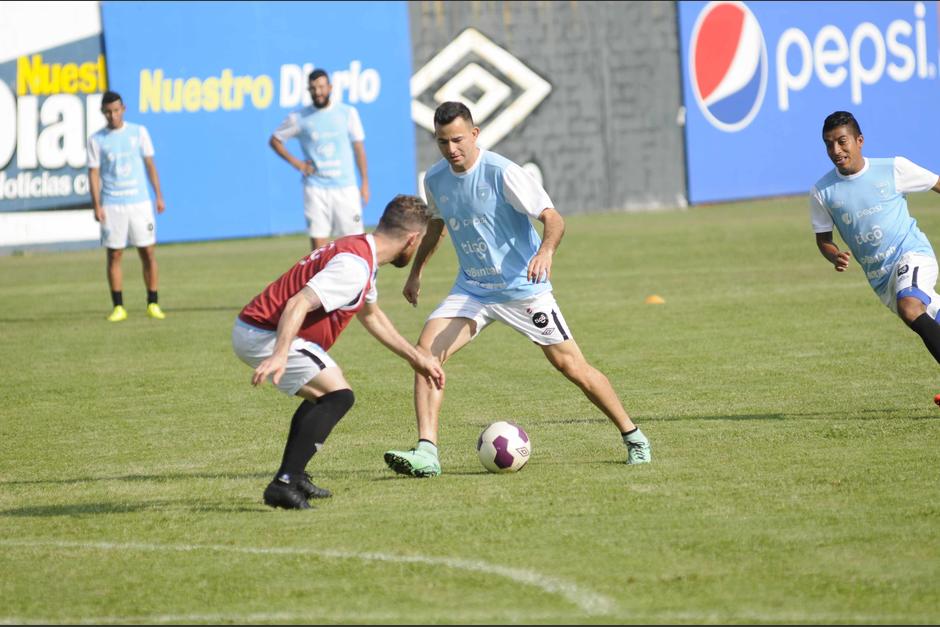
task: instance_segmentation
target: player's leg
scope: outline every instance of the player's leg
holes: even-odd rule
[[[151,245],[143,248],[138,248],[138,253],[141,260],[144,280],[147,291],[147,315],[152,318],[157,319],[165,319],[165,314],[160,307],[158,300],[158,282],[159,278],[158,269],[155,252],[155,245]]]
[[[541,346],[544,353],[552,365],[567,378],[580,388],[584,395],[616,425],[628,450],[628,463],[633,464],[651,462],[651,452],[648,440],[633,422],[626,411],[608,378],[585,359],[579,347],[574,339],[569,339],[561,343]]]
[[[275,476],[275,482],[295,488],[306,498],[326,498],[332,495],[330,491],[313,484],[306,469],[314,455],[321,450],[333,429],[352,407],[355,400],[354,395],[340,368],[334,365],[326,367],[297,391],[296,395],[304,399],[294,413],[281,464]],[[311,351],[307,351],[322,362],[326,352]]]
[[[107,320],[113,322],[119,322],[127,319],[127,312],[123,305],[123,279],[122,266],[123,250],[127,246],[128,224],[127,215],[122,206],[116,205],[105,205],[103,209],[105,214],[105,219],[101,226],[102,245],[106,247],[107,271],[107,276],[112,299],[113,309]]]
[[[271,506],[298,509],[307,509],[306,499],[328,497],[330,492],[314,485],[306,473],[306,468],[314,454],[321,449],[334,427],[353,405],[354,395],[341,370],[332,358],[316,344],[297,338],[291,345],[284,373],[277,385],[281,392],[304,399],[294,413],[280,466],[274,478],[265,490],[264,501]],[[236,355],[253,369],[272,354],[276,339],[276,332],[257,328],[236,319],[232,333],[232,345]]]
[[[143,278],[147,292],[147,316],[156,319],[164,319],[165,315],[158,304],[158,294],[159,272],[155,253],[156,237],[156,222],[152,202],[147,201],[126,206],[128,217],[128,238],[130,243],[136,247],[141,261]]]
[[[892,282],[889,287],[894,299],[892,308],[896,313],[914,332],[918,334],[933,357],[940,363],[940,326],[936,319],[940,305],[940,297],[935,291],[938,269],[936,259],[928,255],[908,254],[903,256],[894,269]]]
[[[553,366],[582,390],[586,397],[616,425],[628,450],[628,463],[644,463],[650,461],[651,455],[648,440],[632,421],[606,376],[587,362],[573,336],[551,292],[545,292],[532,299],[489,306],[488,312],[538,345]]]
[[[416,374],[414,380],[414,402],[419,436],[419,440],[415,448],[407,451],[393,450],[386,452],[384,457],[387,465],[399,474],[420,477],[436,476],[441,474],[437,444],[440,411],[443,403],[444,393],[428,382],[425,377]],[[431,314],[419,338],[418,349],[438,357],[442,364],[473,339],[491,321],[482,315],[483,306],[469,297],[451,295]]]
[[[328,203],[327,190],[313,185],[304,185],[304,212],[308,233],[311,243],[311,250],[315,250],[329,244],[332,227]]]

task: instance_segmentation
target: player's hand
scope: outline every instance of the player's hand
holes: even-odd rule
[[[156,198],[156,210],[158,214],[162,214],[165,210],[165,202],[162,195]]]
[[[540,251],[532,258],[528,266],[527,278],[530,282],[535,283],[547,282],[550,278],[552,262],[552,256],[550,252]]]
[[[848,269],[849,265],[849,261],[851,257],[851,253],[848,251],[840,251],[836,256],[833,261],[834,269],[838,272],[843,272]]]
[[[316,169],[314,166],[312,161],[308,160],[302,163],[299,169],[303,175],[307,176],[315,174]]]
[[[412,365],[416,372],[424,376],[429,384],[440,390],[444,388],[445,382],[445,374],[437,357],[419,352],[414,364]]]
[[[360,190],[361,197],[363,206],[364,205],[368,204],[370,197],[370,190],[368,181],[363,181]]]
[[[94,207],[94,217],[96,221],[102,224],[105,222],[105,214],[102,207]]]
[[[418,297],[420,293],[420,278],[409,275],[402,292],[407,302],[411,303],[415,308],[418,303]]]
[[[276,356],[272,356],[262,361],[255,370],[252,377],[252,385],[256,386],[262,383],[269,375],[273,375],[272,380],[275,385],[278,384],[286,369],[286,357],[282,358]]]

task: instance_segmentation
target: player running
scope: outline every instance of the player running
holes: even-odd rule
[[[811,220],[820,253],[841,273],[846,270],[853,255],[861,266],[872,288],[886,306],[901,318],[922,340],[935,359],[940,363],[940,327],[936,320],[940,304],[935,288],[938,272],[937,260],[930,243],[909,212],[905,193],[931,190],[940,193],[940,177],[902,157],[869,159],[862,156],[864,137],[854,116],[850,112],[836,111],[825,119],[821,133],[827,153],[835,168],[820,179],[810,191]],[[831,237],[834,224],[850,251],[841,251]]]
[[[634,465],[651,461],[650,443],[629,417],[606,376],[585,360],[553,296],[550,280],[553,257],[564,232],[564,221],[541,185],[518,165],[497,154],[480,149],[476,143],[480,130],[474,126],[469,109],[459,102],[445,102],[435,110],[435,139],[444,159],[428,169],[424,187],[433,216],[417,252],[403,292],[407,300],[417,306],[423,269],[442,237],[446,223],[461,268],[450,294],[431,314],[421,334],[418,346],[445,362],[495,320],[508,325],[539,346],[551,364],[575,384],[618,428],[628,452],[627,462]],[[414,389],[419,441],[413,450],[386,452],[385,461],[397,473],[419,477],[438,476],[441,472],[436,441],[444,390],[430,385],[424,377],[416,377]],[[544,224],[544,239],[540,239],[529,218],[537,219]]]

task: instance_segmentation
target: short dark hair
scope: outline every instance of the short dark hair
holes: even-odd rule
[[[312,82],[321,77],[325,77],[327,79],[327,83],[331,82],[330,81],[328,73],[322,69],[316,69],[309,73],[308,79],[308,83]]]
[[[859,124],[851,112],[843,111],[836,111],[825,118],[822,131],[823,134],[842,126],[847,126],[853,131],[856,137],[862,134]]]
[[[117,92],[113,91],[107,91],[103,94],[101,103],[103,107],[114,102],[119,101],[123,102],[122,97]]]
[[[381,217],[376,230],[379,231],[400,233],[423,230],[431,217],[427,205],[419,196],[399,194],[388,203]]]
[[[467,121],[472,128],[474,125],[471,113],[468,107],[462,103],[453,101],[449,101],[443,103],[437,107],[434,116],[434,122],[435,126],[444,126],[452,122],[459,117]]]

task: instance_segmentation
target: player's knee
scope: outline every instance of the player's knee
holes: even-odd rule
[[[336,408],[343,414],[349,411],[353,406],[355,402],[355,396],[353,391],[347,388],[330,393],[331,399],[335,404]]]
[[[905,323],[909,325],[921,315],[926,312],[926,306],[918,297],[903,297],[898,299],[897,304],[897,311],[898,315]]]

